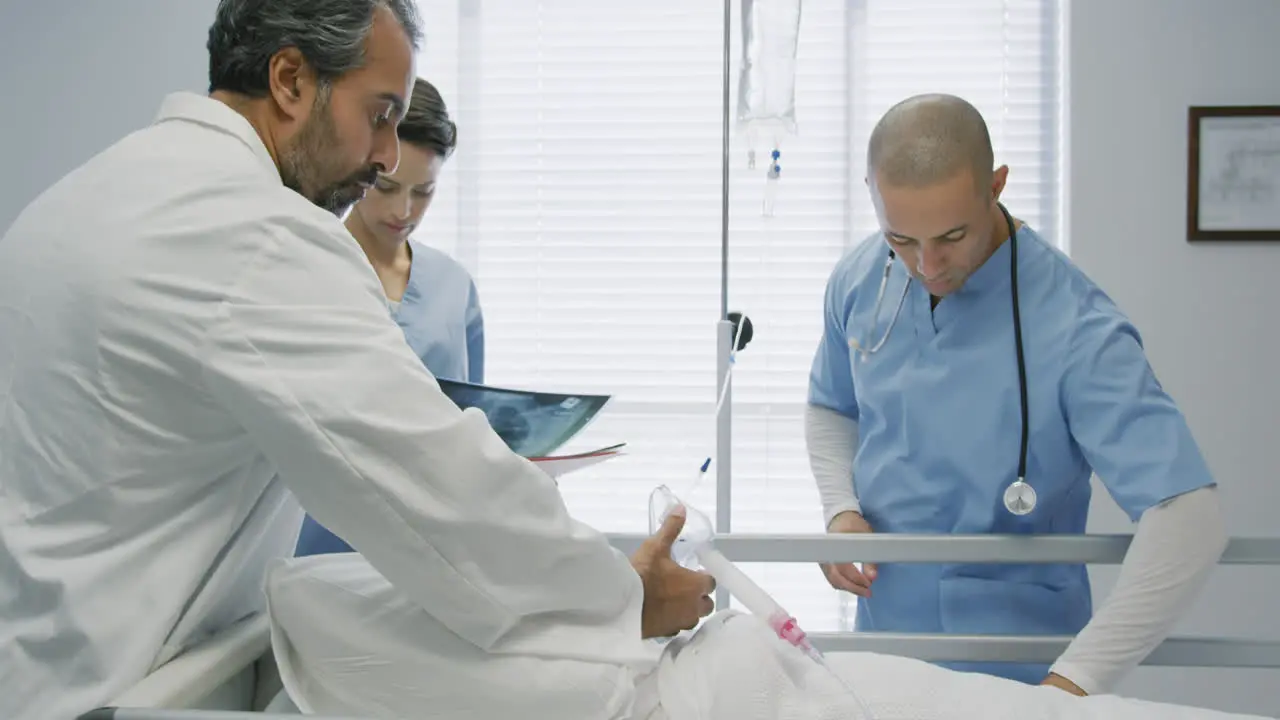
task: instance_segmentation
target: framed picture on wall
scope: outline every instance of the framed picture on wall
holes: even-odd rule
[[[1280,106],[1191,106],[1189,110],[1188,214],[1187,241],[1280,241]]]

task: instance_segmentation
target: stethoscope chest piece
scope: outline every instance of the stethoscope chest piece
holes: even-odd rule
[[[1014,515],[1023,516],[1032,512],[1036,506],[1037,496],[1033,487],[1020,479],[1006,488],[1003,498],[1006,509]]]

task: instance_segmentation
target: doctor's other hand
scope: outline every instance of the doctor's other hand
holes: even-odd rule
[[[672,637],[681,631],[691,629],[714,610],[714,602],[711,597],[716,583],[711,575],[686,569],[672,559],[672,547],[684,525],[686,514],[683,508],[677,508],[669,514],[657,532],[645,541],[631,558],[631,563],[641,579],[644,593],[642,613],[642,638]]]
[[[871,585],[877,574],[876,564],[863,562],[861,571],[854,563],[820,563],[821,568],[828,581],[833,588],[850,592],[861,597],[871,597]],[[835,516],[828,527],[828,533],[872,533],[873,531],[869,524],[861,514],[853,511],[846,511]]]

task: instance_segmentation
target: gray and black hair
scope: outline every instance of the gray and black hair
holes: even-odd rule
[[[891,107],[873,129],[868,145],[867,170],[870,179],[888,186],[920,188],[949,180],[963,170],[969,171],[980,189],[988,187],[993,173],[993,150],[987,126],[979,111],[967,101],[953,95],[928,94],[911,97]]]
[[[411,144],[434,153],[446,159],[452,155],[457,143],[457,126],[450,118],[447,107],[438,90],[428,81],[418,77],[415,82],[408,108],[404,118],[397,127],[397,135],[402,142]]]
[[[263,97],[269,92],[269,64],[272,56],[286,48],[297,48],[315,71],[319,82],[324,85],[361,66],[365,56],[365,44],[379,8],[390,9],[407,34],[416,51],[423,36],[415,0],[220,0],[208,37],[209,67],[209,91],[228,91],[252,97]]]

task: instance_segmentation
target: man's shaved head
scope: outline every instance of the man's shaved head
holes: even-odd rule
[[[867,161],[868,181],[895,187],[918,188],[926,187],[954,178],[960,171],[969,171],[977,188],[987,188],[991,183],[993,167],[993,151],[986,123],[976,108],[961,98],[943,94],[928,94],[911,97],[891,107],[873,129],[868,146]]]
[[[901,263],[938,299],[961,288],[969,276],[991,256],[1006,235],[1003,211],[998,203],[1008,175],[1008,167],[994,168],[993,150],[986,124],[977,109],[963,99],[951,95],[933,94],[913,96],[891,107],[874,128],[868,146],[866,179],[885,241]]]

